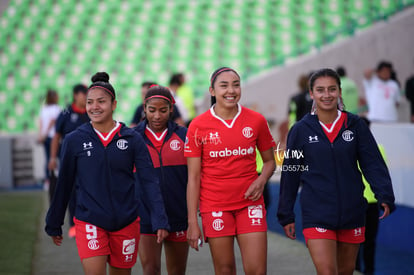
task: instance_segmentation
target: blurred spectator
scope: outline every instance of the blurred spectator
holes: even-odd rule
[[[181,83],[177,89],[176,93],[182,100],[186,109],[187,109],[188,113],[188,121],[191,121],[196,115],[195,108],[194,95],[193,91],[189,85],[187,84],[185,76],[183,73],[178,73],[177,76],[180,82]]]
[[[287,135],[289,130],[293,125],[294,123],[298,121],[311,111],[313,101],[310,97],[308,87],[308,82],[309,76],[303,74],[298,77],[297,83],[300,91],[296,94],[290,98],[288,109],[288,118],[280,123],[278,128],[279,136],[279,144],[283,147],[285,146]],[[311,76],[311,73],[307,74]]]
[[[143,104],[147,91],[152,85],[156,85],[156,83],[150,81],[146,81],[141,84],[141,102],[142,102],[137,108],[135,112],[132,120],[130,126],[131,128],[136,126],[137,125],[143,120],[145,116]]]
[[[170,79],[169,86],[170,89],[174,97],[175,102],[175,106],[177,107],[179,112],[181,115],[182,122],[178,122],[176,121],[178,125],[184,126],[188,123],[190,118],[189,113],[185,105],[184,106],[184,101],[177,95],[177,91],[182,84],[182,80],[180,76],[180,74],[173,74]]]
[[[410,111],[411,117],[411,122],[414,123],[414,75],[411,76],[411,77],[407,79],[405,86],[405,90],[406,98],[410,101],[411,113]]]
[[[38,136],[37,140],[39,144],[43,144],[45,152],[46,159],[45,168],[45,179],[47,180],[49,177],[48,163],[50,158],[50,149],[51,141],[55,133],[55,123],[58,116],[61,110],[60,106],[58,104],[58,95],[56,91],[52,90],[48,90],[46,94],[46,104],[41,107],[39,118],[39,129]]]
[[[372,69],[366,70],[364,73],[364,82],[363,80],[368,106],[368,119],[374,122],[397,122],[398,118],[397,108],[400,100],[400,91],[398,83],[395,80],[391,79],[391,74],[393,70],[391,62],[381,61],[378,65],[376,71]]]
[[[290,99],[288,115],[289,117],[289,128],[296,122],[298,121],[308,113],[310,112],[312,105],[312,100],[309,93],[308,86],[308,75],[301,75],[298,79],[298,86],[300,91]]]
[[[60,113],[57,119],[55,129],[55,134],[52,139],[50,151],[50,158],[48,166],[49,170],[53,170],[53,171],[57,169],[57,159],[60,146],[61,142],[65,136],[77,128],[84,123],[89,121],[89,118],[86,112],[86,95],[88,90],[86,86],[82,84],[78,84],[73,87],[73,102],[65,109]],[[75,211],[76,203],[76,198],[74,190],[73,192],[68,206],[69,212],[69,222],[70,228],[68,234],[69,238],[75,237],[76,233],[73,219]],[[55,188],[51,186],[52,191]]]
[[[345,109],[350,112],[358,115],[359,95],[357,86],[354,81],[347,77],[347,74],[345,69],[343,66],[339,66],[336,70],[339,76],[340,76],[342,95],[342,99],[345,106]]]
[[[365,241],[361,244],[358,255],[356,265],[356,269],[364,274],[374,274],[375,268],[375,264],[376,242],[379,225],[380,207],[376,198],[366,178],[362,174],[362,179],[365,187],[364,192],[364,196],[368,203],[366,212],[365,233]],[[378,143],[379,150],[386,163],[386,156],[384,146]],[[370,122],[368,119],[361,117],[367,124],[369,128]]]

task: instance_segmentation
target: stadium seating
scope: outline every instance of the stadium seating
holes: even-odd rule
[[[56,89],[60,95],[61,103],[70,103],[72,85],[81,82],[88,84],[90,76],[97,71],[107,71],[119,97],[120,105],[117,114],[121,120],[130,121],[135,107],[140,103],[139,85],[143,80],[151,80],[167,86],[170,74],[179,71],[184,72],[197,97],[202,97],[208,88],[209,75],[219,66],[232,66],[245,76],[253,74],[272,66],[283,64],[286,59],[307,53],[325,44],[334,42],[336,38],[351,35],[357,28],[364,28],[375,22],[399,11],[405,7],[414,4],[414,0],[350,0],[346,1],[310,0],[210,0],[191,1],[179,0],[164,1],[158,0],[147,1],[87,0],[11,0],[9,6],[0,17],[0,102],[4,107],[0,109],[0,114],[5,120],[0,123],[0,131],[16,132],[35,130],[37,126],[36,118],[48,87]]]

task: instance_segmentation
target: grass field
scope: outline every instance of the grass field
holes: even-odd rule
[[[37,238],[37,233],[40,217],[43,207],[43,193],[40,191],[19,191],[17,192],[0,192],[0,248],[0,274],[31,274],[31,269],[35,243]]]

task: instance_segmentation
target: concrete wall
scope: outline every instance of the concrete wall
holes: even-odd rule
[[[21,186],[29,186],[41,183],[41,182],[45,177],[45,154],[43,145],[37,144],[36,139],[36,134],[32,133],[25,133],[23,134],[0,134],[0,189],[8,189]],[[20,163],[20,167],[22,161],[29,161],[31,168],[26,166],[29,163],[24,164],[24,168],[16,169],[16,161]],[[16,171],[21,173],[24,169],[24,179],[16,174]],[[24,155],[22,160],[22,151],[24,148],[29,155]],[[16,158],[16,153],[20,156]]]
[[[294,93],[298,92],[297,79],[300,74],[306,74],[312,70],[324,67],[336,68],[339,64],[345,66],[349,77],[356,81],[360,89],[360,94],[363,95],[362,86],[363,71],[368,68],[374,68],[380,60],[389,60],[393,63],[399,79],[404,87],[407,78],[414,73],[414,7],[410,7],[385,21],[380,22],[367,29],[357,32],[354,36],[324,47],[315,53],[300,57],[290,61],[284,67],[276,67],[257,76],[249,78],[244,82],[241,103],[246,106],[253,107],[267,118],[275,121],[277,125],[287,117],[287,110],[289,99]],[[400,108],[400,121],[409,121],[408,104],[404,98]],[[273,126],[272,131],[274,138],[278,138],[277,128]]]
[[[13,178],[12,155],[12,139],[2,136],[0,136],[0,153],[1,151],[0,158],[0,189],[6,188],[4,189],[12,188],[13,186]]]
[[[414,186],[413,182],[414,176],[414,124],[406,123],[395,123],[386,124],[372,123],[371,129],[376,141],[384,146],[387,163],[393,184],[394,193],[396,199],[396,203],[410,207],[414,210],[414,201],[413,197],[414,191]]]

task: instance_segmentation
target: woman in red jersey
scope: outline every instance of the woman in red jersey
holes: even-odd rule
[[[212,74],[209,89],[212,99],[213,106],[206,112],[195,118],[190,124],[186,138],[185,155],[187,157],[188,171],[187,204],[188,210],[188,229],[187,236],[190,246],[197,250],[202,235],[197,219],[198,205],[200,209],[204,236],[209,243],[216,274],[235,274],[234,240],[235,236],[239,245],[243,261],[244,274],[265,274],[267,263],[267,232],[266,213],[262,195],[265,184],[272,174],[275,168],[273,148],[275,144],[265,119],[262,115],[238,104],[241,96],[240,78],[236,71],[230,68],[224,67],[218,69]],[[262,173],[259,177],[256,171],[256,146],[259,151],[264,162]]]

